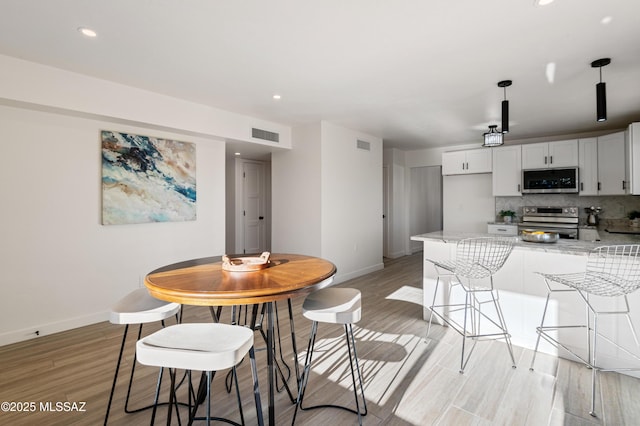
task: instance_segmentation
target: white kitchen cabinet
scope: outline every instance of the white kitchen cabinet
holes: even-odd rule
[[[522,145],[522,169],[529,169],[554,168],[561,167],[574,167],[578,166],[578,139],[570,140]]]
[[[508,236],[516,236],[518,233],[518,229],[516,224],[503,224],[493,223],[488,225],[487,233]]]
[[[472,150],[449,152],[442,153],[442,174],[446,175],[471,174],[476,173],[491,173],[492,169],[492,162],[491,151],[487,149],[479,149],[475,150]]]
[[[585,138],[579,140],[579,178],[580,182],[579,189],[579,195],[598,195],[598,140],[595,138]]]
[[[493,196],[521,196],[521,184],[522,172],[521,161],[522,145],[515,145],[513,146],[505,146],[496,148],[492,148],[492,174]]]
[[[623,131],[598,137],[598,195],[623,195],[627,192],[625,152],[625,136]]]
[[[627,173],[628,175],[626,180],[629,184],[627,193],[634,195],[640,195],[640,123],[633,123],[628,126],[626,134],[625,144],[627,157]]]
[[[579,163],[580,195],[623,195],[627,192],[625,152],[625,135],[623,131],[594,138],[579,139]]]

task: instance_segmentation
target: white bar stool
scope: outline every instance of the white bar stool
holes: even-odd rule
[[[110,321],[112,324],[125,325],[121,346],[112,385],[104,421],[106,426],[108,419],[126,341],[129,325],[135,324],[139,324],[137,341],[141,336],[143,324],[161,321],[164,328],[164,320],[175,315],[178,321],[178,314],[181,308],[180,304],[163,301],[156,299],[149,294],[146,288],[141,288],[131,292],[117,302],[112,308],[110,314]],[[132,413],[153,407],[151,405],[141,408],[130,410],[128,406],[131,388],[135,370],[136,360],[134,356],[127,392],[125,403],[125,413]]]
[[[516,368],[510,336],[499,301],[498,291],[494,288],[493,279],[494,274],[501,269],[512,251],[514,239],[483,237],[464,239],[457,243],[455,260],[443,261],[424,259],[434,264],[437,274],[437,278],[426,337],[429,335],[434,314],[462,336],[462,346],[460,368],[459,372],[463,373],[478,340],[504,339],[512,362],[512,367]],[[448,293],[451,298],[452,287],[459,286],[464,292],[465,298],[464,303],[451,303],[439,305],[435,305],[439,282],[444,278],[449,279]],[[482,305],[492,303],[496,315],[492,317],[482,310]],[[467,353],[465,343],[468,338],[474,342],[471,348]],[[461,321],[455,316],[458,312],[462,317]],[[482,328],[483,323],[487,324],[489,328]],[[482,295],[488,300],[481,300]]]
[[[211,388],[212,372],[232,368],[234,374],[241,424],[245,424],[236,371],[236,367],[249,352],[252,373],[255,404],[258,424],[263,425],[262,413],[255,356],[253,331],[246,327],[216,323],[196,323],[194,324],[179,324],[164,328],[138,341],[136,346],[137,356],[140,363],[151,366],[161,367],[158,380],[151,424],[154,423],[157,403],[161,385],[163,368],[170,368],[171,386],[167,421],[169,425],[171,418],[173,405],[177,403],[175,397],[175,369],[196,370],[206,372],[207,383],[206,408],[206,420],[208,425],[211,420]],[[196,405],[190,413],[189,424],[195,419]],[[191,404],[191,377],[189,373],[189,404]],[[212,418],[237,425],[237,423],[228,419]]]
[[[307,296],[303,304],[303,316],[312,321],[312,328],[306,355],[304,368],[300,379],[299,392],[293,418],[292,426],[295,422],[298,409],[304,410],[329,407],[342,409],[358,415],[358,423],[362,426],[362,417],[367,414],[367,409],[361,372],[358,362],[352,324],[358,322],[361,318],[361,294],[359,290],[351,288],[326,288],[317,291]],[[344,325],[350,364],[356,409],[335,405],[328,404],[305,407],[302,406],[304,396],[308,383],[318,325],[319,322]],[[357,374],[362,402],[364,411],[361,412],[358,391],[358,387],[356,383],[356,374]]]
[[[585,271],[575,273],[555,274],[537,273],[544,278],[548,293],[540,326],[536,328],[538,335],[530,369],[533,369],[541,337],[556,347],[561,347],[592,370],[591,385],[591,408],[589,414],[595,418],[596,384],[598,371],[639,371],[640,368],[604,368],[598,365],[597,351],[599,337],[639,362],[639,357],[599,332],[598,327],[599,315],[621,315],[625,316],[637,346],[640,346],[633,324],[629,315],[630,311],[627,295],[640,288],[640,245],[614,245],[597,247],[590,252]],[[577,292],[586,305],[586,323],[577,325],[545,325],[545,319],[551,295],[558,292]],[[560,330],[573,328],[586,330],[588,347],[586,359],[555,338],[551,334]],[[605,298],[617,298],[624,300],[624,309],[613,309],[609,306],[602,306]],[[561,287],[554,286],[550,283],[559,283]]]

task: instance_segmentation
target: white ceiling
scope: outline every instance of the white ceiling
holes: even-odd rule
[[[1,0],[0,5],[0,53],[290,125],[326,120],[384,138],[385,147],[412,149],[480,142],[489,124],[500,124],[500,103],[504,95],[497,82],[508,78],[514,82],[506,91],[510,103],[511,131],[506,138],[514,140],[621,128],[640,119],[640,0],[558,0],[547,6],[534,6],[534,0],[243,0]],[[607,84],[608,122],[595,122],[595,85],[599,80],[598,70],[590,67],[592,60],[610,56],[612,63],[601,71]],[[82,25],[98,32],[96,39],[87,39],[75,30]],[[555,63],[554,83],[548,82],[546,71],[548,63]],[[283,97],[278,101],[271,99],[275,92]]]

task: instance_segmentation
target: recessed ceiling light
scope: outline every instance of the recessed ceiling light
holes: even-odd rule
[[[239,152],[235,152],[236,157],[237,156],[240,156],[242,154]]]
[[[279,100],[281,99],[281,95],[277,94],[274,94],[273,97],[274,100]]]
[[[612,22],[613,18],[610,16],[605,16],[601,21],[602,24],[605,25],[610,24]]]
[[[89,37],[93,38],[97,36],[97,34],[94,30],[84,27],[78,27],[77,30],[82,34],[88,37]]]
[[[534,3],[534,5],[539,6],[545,6],[552,3],[555,0],[535,0]]]

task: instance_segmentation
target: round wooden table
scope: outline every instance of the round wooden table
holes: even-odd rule
[[[335,264],[320,258],[294,254],[271,254],[269,266],[259,271],[243,272],[230,272],[222,269],[221,257],[212,257],[191,260],[170,265],[154,270],[145,277],[144,283],[152,296],[162,300],[190,305],[213,306],[224,306],[265,303],[267,316],[267,352],[269,395],[269,425],[275,425],[274,340],[273,302],[307,294],[330,285],[336,272]]]

